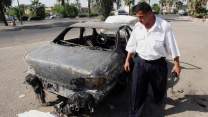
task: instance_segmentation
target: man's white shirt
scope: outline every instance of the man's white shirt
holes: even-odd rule
[[[158,17],[156,17],[156,20],[153,26],[148,30],[146,29],[144,25],[139,22],[135,24],[135,25],[132,32],[126,47],[127,52],[136,53],[142,58],[146,60],[154,60],[158,59],[162,57],[170,57],[175,58],[176,56],[180,56],[180,53],[177,45],[176,40],[171,28],[170,24],[166,21]]]

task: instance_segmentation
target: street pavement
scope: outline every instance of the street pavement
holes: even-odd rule
[[[43,41],[52,41],[65,27],[52,27],[54,28],[38,29],[28,29],[13,31],[4,31],[0,32],[0,48],[4,47],[20,45]]]
[[[171,90],[168,90],[168,104],[165,113],[166,117],[208,117],[208,87],[207,83],[208,65],[207,63],[208,57],[206,50],[208,49],[208,39],[207,41],[208,33],[208,25],[207,23],[191,21],[191,20],[177,20],[170,19],[170,24],[171,23],[177,39],[181,53],[181,59],[182,71],[179,82],[174,86],[174,93],[171,93]],[[25,30],[12,31],[0,32],[0,70],[1,68],[0,77],[0,94],[1,92],[0,99],[1,100],[0,107],[0,117],[16,117],[16,114],[31,110],[33,109],[48,112],[53,111],[53,107],[44,107],[39,104],[31,88],[24,84],[24,78],[26,74],[27,66],[24,60],[24,57],[28,51],[29,51],[33,48],[38,47],[42,45],[48,44],[50,40],[54,38],[64,27],[52,27],[54,28]],[[122,93],[114,95],[115,94],[110,95],[105,101],[98,106],[96,112],[92,115],[95,117],[127,117],[128,111],[128,100],[129,94],[127,90]],[[52,101],[57,98],[53,95],[47,93],[47,101]],[[149,113],[153,112],[153,110],[148,110]]]

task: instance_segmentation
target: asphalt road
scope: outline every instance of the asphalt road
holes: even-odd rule
[[[53,27],[55,28],[38,29],[30,29],[24,30],[10,31],[6,31],[0,32],[0,47],[5,47],[19,45],[23,44],[27,44],[36,42],[45,41],[49,41],[55,39],[55,37],[65,28],[63,27]]]
[[[181,64],[183,68],[180,81],[175,85],[174,90],[176,91],[176,95],[174,96],[168,92],[168,96],[175,100],[176,105],[170,103],[166,108],[166,117],[207,117],[208,108],[208,87],[207,83],[208,65],[207,63],[208,57],[206,50],[208,49],[208,39],[207,41],[208,33],[208,23],[186,21],[182,20],[174,21],[176,20],[170,20],[178,42],[181,52]],[[24,84],[24,78],[26,74],[27,67],[24,58],[25,54],[33,48],[49,43],[45,41],[51,40],[64,28],[58,27],[54,28],[46,29],[40,29],[24,30],[4,32],[0,32],[0,84],[0,101],[0,117],[15,117],[16,114],[31,110],[33,109],[43,111],[51,111],[54,109],[51,107],[44,107],[40,106],[34,95],[32,89]],[[94,117],[126,117],[128,113],[128,89],[122,93],[116,95],[112,95],[105,101],[99,105]],[[52,95],[47,93],[47,101],[52,101],[56,98]]]

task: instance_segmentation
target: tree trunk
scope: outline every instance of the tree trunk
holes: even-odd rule
[[[0,19],[2,19],[6,27],[7,25],[8,27],[8,24],[6,20],[3,7],[2,3],[0,3]]]
[[[131,2],[129,0],[129,15],[131,15]]]
[[[90,18],[91,10],[91,0],[88,0],[88,14]]]
[[[64,6],[65,6],[65,0],[61,0],[61,5]]]

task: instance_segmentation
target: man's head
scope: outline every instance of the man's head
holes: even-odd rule
[[[154,21],[154,13],[153,13],[151,8],[149,4],[145,2],[139,2],[138,4],[134,6],[134,10],[136,13],[136,15],[139,19],[139,23],[140,22],[146,26],[146,25],[150,25],[152,21],[153,19]]]

